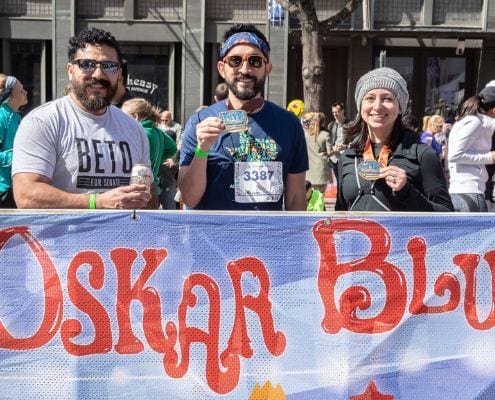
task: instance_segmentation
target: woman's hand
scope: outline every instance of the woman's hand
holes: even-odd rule
[[[387,185],[394,191],[399,191],[406,185],[407,181],[407,177],[406,172],[402,169],[396,166],[387,166],[380,169],[380,173],[379,178],[384,178]]]

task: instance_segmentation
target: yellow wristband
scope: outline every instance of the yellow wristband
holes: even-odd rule
[[[90,193],[89,196],[89,209],[93,209],[92,210],[96,209],[96,194],[94,193]]]
[[[196,145],[195,150],[195,155],[200,158],[204,158],[208,157],[209,153],[209,150],[205,151],[200,150],[199,145]]]

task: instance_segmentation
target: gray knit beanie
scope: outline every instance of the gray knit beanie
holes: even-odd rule
[[[361,107],[361,103],[365,95],[370,91],[374,89],[386,89],[392,91],[398,100],[402,114],[406,111],[409,99],[409,94],[407,88],[407,83],[399,73],[393,69],[387,67],[383,67],[372,70],[361,77],[356,84],[355,95],[355,99],[358,110],[360,111]]]

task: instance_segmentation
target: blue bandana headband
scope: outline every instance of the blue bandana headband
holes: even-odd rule
[[[3,91],[0,95],[0,104],[2,104],[8,101],[12,92],[13,89],[17,81],[16,77],[11,76],[7,76],[6,82],[5,84],[5,88]]]
[[[254,33],[250,32],[239,32],[230,36],[225,40],[221,46],[219,54],[220,58],[224,58],[230,49],[236,45],[241,44],[249,44],[254,46],[261,50],[267,59],[269,59],[269,48],[266,42],[260,38]]]

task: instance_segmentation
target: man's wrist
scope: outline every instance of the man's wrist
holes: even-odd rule
[[[89,201],[88,208],[92,210],[96,209],[96,193],[90,193],[89,196]]]
[[[209,154],[209,150],[203,151],[200,149],[198,143],[195,148],[195,156],[199,158],[207,158]]]

